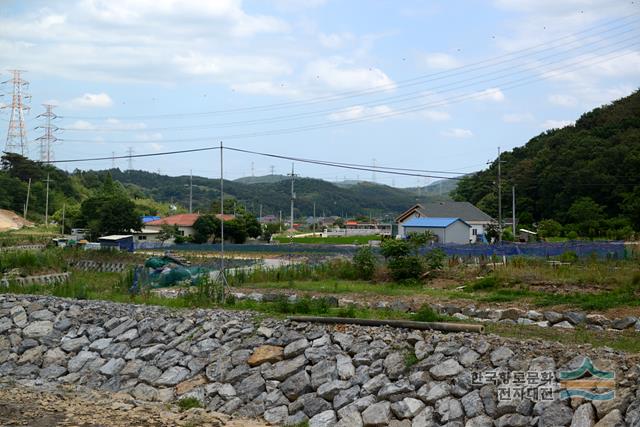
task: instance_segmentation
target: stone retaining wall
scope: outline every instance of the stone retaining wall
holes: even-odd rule
[[[87,260],[82,260],[71,263],[71,267],[76,269],[86,271],[113,272],[123,272],[130,268],[130,265],[125,263],[111,262],[106,262]]]
[[[43,275],[34,276],[18,277],[20,276],[15,277],[5,276],[0,279],[0,285],[5,287],[9,285],[9,282],[14,282],[21,285],[40,284],[51,284],[64,283],[69,280],[69,272],[59,273]]]
[[[0,376],[26,382],[55,382],[130,393],[134,399],[167,402],[194,396],[210,410],[262,418],[271,423],[295,425],[309,420],[309,426],[471,426],[619,426],[640,424],[639,359],[610,349],[575,348],[556,343],[506,340],[496,336],[426,332],[399,329],[298,323],[264,318],[251,313],[216,310],[171,310],[155,307],[21,295],[0,295]],[[485,372],[555,371],[578,368],[586,356],[590,357],[598,368],[615,371],[616,397],[612,401],[591,402],[581,399],[538,402],[525,398],[499,400],[495,384],[475,384],[474,375]]]

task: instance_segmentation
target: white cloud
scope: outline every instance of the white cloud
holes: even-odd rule
[[[332,49],[337,49],[343,47],[348,43],[353,42],[355,38],[352,33],[329,33],[331,34],[320,33],[318,37],[320,44],[324,47]]]
[[[450,114],[447,112],[435,110],[426,110],[421,113],[422,116],[428,120],[433,121],[443,121],[450,120],[451,118]]]
[[[160,132],[142,132],[135,135],[135,139],[139,141],[158,141],[163,139],[163,134]],[[150,146],[154,144],[149,144]],[[160,144],[155,144],[158,145]]]
[[[432,54],[427,54],[422,57],[422,61],[428,68],[444,70],[454,68],[460,66],[461,62],[451,55],[444,53],[430,53]]]
[[[577,99],[571,95],[561,94],[551,94],[548,98],[549,102],[555,105],[566,107],[572,107],[577,105]]]
[[[547,130],[551,129],[555,129],[564,128],[564,127],[574,125],[575,121],[563,120],[557,120],[549,119],[542,123],[541,126],[542,128]]]
[[[505,96],[503,92],[498,88],[489,88],[482,91],[476,92],[473,96],[472,94],[473,99],[482,101],[501,102],[505,100]]]
[[[508,123],[515,123],[530,122],[534,120],[534,118],[533,114],[529,113],[507,113],[502,116],[502,118],[503,122]]]
[[[95,125],[90,122],[83,120],[78,120],[67,126],[64,128],[68,129],[75,130],[91,130],[95,129]]]
[[[379,115],[383,115],[380,119],[386,118],[383,116],[393,111],[390,107],[386,106],[367,107],[365,106],[352,106],[336,112],[329,115],[329,119],[335,121],[358,119],[366,117],[374,117]]]
[[[113,105],[113,101],[110,96],[106,93],[102,92],[97,94],[90,93],[86,93],[79,97],[73,99],[68,102],[67,106],[71,108],[105,108],[109,107]]]
[[[77,120],[69,125],[65,126],[65,129],[76,130],[89,130],[98,131],[102,130],[111,131],[116,130],[129,131],[146,129],[147,125],[142,122],[124,122],[114,118],[108,118],[100,123],[95,123],[84,120]]]
[[[323,59],[313,61],[307,66],[306,75],[308,80],[322,83],[332,89],[343,90],[376,88],[395,89],[395,82],[379,69],[374,67],[366,68],[354,66],[341,59],[336,59],[330,60]]]
[[[441,135],[448,138],[463,139],[470,138],[473,136],[473,132],[471,130],[458,128],[452,128],[441,132]]]
[[[206,75],[219,77],[221,76],[229,78],[233,76],[237,77],[243,74],[248,75],[259,74],[263,76],[268,75],[274,76],[284,74],[289,74],[291,71],[290,67],[277,59],[263,56],[231,56],[205,55],[195,52],[174,56],[173,62],[179,66],[185,73],[196,75]]]

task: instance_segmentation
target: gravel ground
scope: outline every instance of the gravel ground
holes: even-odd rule
[[[111,426],[115,427],[144,426],[156,427],[173,426],[248,427],[262,427],[267,425],[258,421],[245,419],[232,419],[230,416],[201,409],[193,409],[182,412],[176,406],[135,401],[127,393],[107,393],[70,386],[32,386],[8,382],[0,383],[0,418],[2,426],[20,426],[41,427],[64,426]]]

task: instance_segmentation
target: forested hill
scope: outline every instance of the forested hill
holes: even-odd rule
[[[323,180],[307,178],[297,178],[295,182],[296,201],[295,206],[296,215],[306,216],[312,215],[314,201],[317,215],[358,215],[396,215],[417,201],[415,192],[372,183],[363,182],[347,187],[341,187]],[[224,186],[225,194],[236,199],[250,210],[257,214],[262,203],[264,215],[278,214],[281,209],[285,215],[289,213],[291,184],[289,179],[272,182],[259,182],[245,183],[241,181],[225,181]],[[161,202],[173,202],[184,206],[188,205],[189,176],[173,177],[142,171],[130,171],[110,170],[113,179],[122,183],[133,191],[137,191]],[[219,199],[219,180],[193,176],[194,209],[205,211],[210,209],[211,205]],[[90,174],[103,174],[107,172],[83,172],[86,180]],[[423,197],[419,200],[426,201],[428,197]]]
[[[503,212],[507,218],[511,215],[511,186],[516,186],[516,213],[522,225],[546,219],[552,219],[562,224],[571,224],[578,233],[594,235],[604,235],[605,230],[633,227],[636,231],[640,231],[640,90],[631,95],[582,115],[573,126],[547,131],[533,138],[526,145],[502,154]],[[491,215],[497,218],[497,161],[490,168],[464,178],[453,193],[454,199],[470,201]]]

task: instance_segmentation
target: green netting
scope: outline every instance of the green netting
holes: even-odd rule
[[[158,285],[162,287],[167,286],[172,286],[178,283],[187,281],[191,282],[193,278],[191,272],[187,269],[183,267],[177,266],[174,268],[164,270],[160,273],[159,278]]]
[[[170,261],[164,258],[156,257],[151,257],[146,260],[144,266],[148,268],[159,269],[163,267],[169,263]]]

